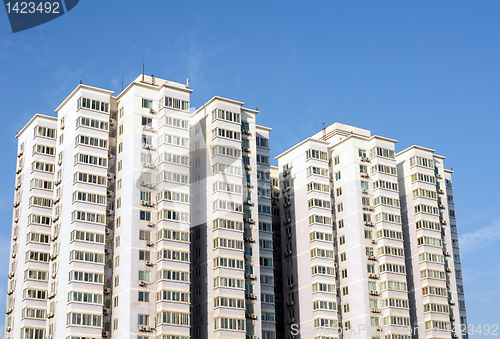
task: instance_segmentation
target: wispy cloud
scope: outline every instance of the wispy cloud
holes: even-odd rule
[[[467,233],[463,234],[459,237],[461,252],[464,253],[482,249],[500,240],[500,218],[498,218],[493,221],[491,225],[480,228],[475,231],[471,233]]]

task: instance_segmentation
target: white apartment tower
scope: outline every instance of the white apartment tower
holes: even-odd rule
[[[444,157],[436,154],[434,150],[418,146],[413,146],[398,153],[396,157],[398,164],[398,173],[400,185],[400,198],[405,207],[402,211],[406,252],[412,255],[407,255],[406,264],[409,272],[408,281],[411,288],[409,295],[413,326],[418,327],[421,331],[416,338],[444,338],[459,337],[457,331],[452,332],[448,329],[464,329],[467,325],[462,275],[451,176],[452,171],[445,169],[443,165]]]
[[[408,160],[419,152],[428,152],[427,157],[433,159],[432,150],[416,147],[403,151],[396,158],[395,149],[396,140],[378,136],[371,136],[370,131],[336,123],[277,156],[280,172],[281,197],[280,202],[282,228],[281,235],[285,338],[373,338],[396,339],[423,338],[449,338],[457,334],[451,331],[450,320],[460,316],[462,325],[466,323],[454,212],[452,204],[450,171],[443,169],[442,157],[437,156],[421,171],[424,179],[412,180],[420,160]],[[430,182],[434,192],[433,199],[422,207],[414,206],[414,199],[425,200],[413,195],[418,186],[430,185],[424,180],[435,173],[443,180],[436,189],[436,182]],[[415,223],[427,212],[430,207],[434,215],[426,218],[437,229],[423,230],[415,228]],[[450,224],[451,232],[443,231],[441,238],[441,224]],[[426,232],[434,233],[433,239],[420,237]],[[443,195],[438,201],[437,192]]]
[[[260,232],[260,228],[271,229],[272,220],[269,154],[269,128],[255,124],[257,111],[242,107],[244,103],[220,97],[214,97],[193,113],[191,122],[192,150],[192,232],[193,278],[192,283],[193,305],[192,338],[261,338],[272,339],[276,338],[273,276],[273,261],[272,233]]]
[[[57,118],[36,114],[16,136],[18,140],[18,158],[16,172],[16,178],[12,232],[12,242],[10,256],[8,292],[5,327],[6,333],[5,338],[10,338],[14,332],[17,339],[21,336],[25,338],[33,337],[44,338],[46,329],[47,305],[47,299],[49,292],[49,278],[51,270],[50,259],[50,244],[54,183],[54,178]]]

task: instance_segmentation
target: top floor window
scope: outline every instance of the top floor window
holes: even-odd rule
[[[417,156],[413,156],[415,157],[410,158],[410,166],[412,167],[416,165],[429,168],[434,169],[434,160],[421,157]]]
[[[41,126],[36,126],[34,129],[34,137],[41,136],[39,137],[44,137],[52,139],[56,139],[56,129],[52,128],[45,127]]]
[[[212,112],[212,121],[217,120],[215,119],[220,119],[232,122],[239,123],[241,122],[241,115],[242,114],[233,112],[220,109],[214,109]]]
[[[152,100],[144,99],[143,97],[142,102],[142,106],[143,108],[147,108],[152,109],[153,107]]]
[[[306,158],[307,160],[313,158],[322,160],[327,161],[328,159],[328,157],[327,152],[317,150],[313,149],[310,149],[306,151]]]
[[[380,147],[375,147],[370,150],[370,157],[373,157],[378,156],[393,159],[395,159],[395,151],[393,150],[388,149]]]
[[[257,146],[267,148],[269,148],[269,139],[257,136],[256,138],[256,142]]]
[[[109,113],[109,103],[103,102],[97,100],[81,97],[77,102],[77,109],[81,108],[85,108],[99,111]]]
[[[173,98],[165,96],[160,101],[160,107],[167,107],[175,109],[183,110],[184,111],[189,112],[189,101],[185,101],[180,99]]]

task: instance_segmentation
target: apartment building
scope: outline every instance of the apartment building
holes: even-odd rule
[[[47,300],[49,292],[51,223],[52,218],[56,146],[56,139],[57,119],[52,117],[37,114],[17,133],[18,143],[18,157],[17,161],[11,247],[9,259],[8,290],[5,327],[6,334],[4,338],[11,338],[10,333],[15,333],[17,338],[44,337],[46,332]]]
[[[406,264],[409,271],[408,282],[412,287],[409,293],[410,310],[414,327],[418,327],[420,331],[418,338],[450,338],[449,328],[464,328],[467,324],[463,283],[461,271],[459,247],[451,177],[452,171],[444,168],[443,162],[445,158],[436,154],[434,150],[418,146],[412,146],[398,153],[396,157],[398,165],[398,174],[400,186],[400,198],[405,208],[402,215],[405,242]],[[451,333],[452,337],[458,337],[459,333]]]
[[[193,274],[192,290],[193,298],[192,338],[261,338],[272,339],[276,338],[275,319],[274,278],[272,224],[271,193],[269,147],[269,128],[255,124],[257,111],[242,107],[242,102],[219,97],[214,97],[192,114],[191,124],[192,148],[192,209],[193,225],[192,234]]]
[[[396,155],[395,148],[396,140],[384,137],[371,135],[370,131],[346,125],[335,123],[277,156],[279,166],[281,195],[280,204],[284,310],[285,338],[374,338],[397,339],[422,338],[448,338],[459,335],[451,331],[452,325],[466,324],[466,318],[453,207],[448,214],[446,203],[453,202],[452,198],[443,197],[434,201],[435,224],[452,223],[453,232],[444,232],[442,241],[420,238],[422,232],[415,229],[415,215],[421,215],[420,207],[413,206],[412,176],[415,170],[403,156],[424,148],[415,147]],[[451,172],[443,168],[442,157],[434,156],[436,160],[430,164],[426,175],[437,173],[451,186]],[[437,254],[442,268],[431,271],[448,272],[446,280],[440,273],[438,282],[434,277],[420,279],[425,266],[439,265],[432,262]],[[424,253],[429,244],[425,243],[417,245],[418,241],[431,241],[435,248]],[[453,248],[453,261],[442,259]],[[434,192],[444,192],[444,182],[437,189],[434,181]],[[450,308],[441,305],[450,303]]]

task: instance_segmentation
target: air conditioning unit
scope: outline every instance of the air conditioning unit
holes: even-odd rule
[[[444,225],[446,225],[447,221],[446,223],[446,220],[441,220],[441,224]]]
[[[62,165],[62,159],[59,159],[58,161],[58,165]]]
[[[370,241],[373,243],[371,244],[376,244],[378,242],[375,240]]]
[[[21,186],[22,185],[21,182],[17,182],[19,183],[16,183],[15,189],[19,189]]]
[[[242,147],[242,151],[246,152],[250,152],[250,149],[247,147]]]
[[[291,202],[287,201],[288,202],[285,202],[284,206],[285,208],[291,205]]]
[[[16,174],[17,174],[21,173],[22,169],[23,168],[20,168],[16,170]]]
[[[62,199],[60,197],[56,197],[54,200],[54,204],[56,204]]]
[[[15,217],[14,220],[15,223],[18,223],[19,219],[18,217]]]
[[[57,272],[53,272],[52,274],[52,278],[56,278],[57,274]]]
[[[293,289],[294,285],[293,283],[288,285],[289,289]]]
[[[24,151],[25,150],[21,150],[19,151],[17,156],[20,157],[23,155]]]
[[[15,242],[17,239],[17,235],[13,235],[13,237],[12,237]]]
[[[109,309],[107,308],[103,308],[103,315],[108,315],[109,313]]]
[[[13,312],[13,308],[10,308],[6,310],[6,314],[9,314]]]
[[[250,165],[246,165],[244,167],[246,170],[250,170],[251,169]]]
[[[107,255],[111,254],[110,253],[110,250],[107,248],[104,249],[104,254]]]
[[[372,313],[380,313],[380,309],[378,308],[372,308],[370,309]]]
[[[380,327],[377,327],[376,331],[378,332],[382,332],[384,330]]]
[[[448,251],[444,251],[443,253],[445,256],[449,256],[450,254]]]
[[[257,279],[255,278],[257,277],[253,274],[249,274],[249,278],[253,280]]]
[[[153,242],[151,241],[147,241],[146,244],[148,246],[153,246]]]
[[[292,255],[292,250],[287,251],[285,252],[285,256],[289,256]]]
[[[292,307],[294,305],[294,301],[290,301],[289,303],[288,301],[286,305],[289,307]]]
[[[12,254],[12,258],[15,258],[16,257],[16,253],[14,251]]]
[[[153,266],[153,262],[149,261],[146,261],[146,266]]]
[[[288,238],[292,238],[292,233],[288,233],[287,236]]]
[[[285,219],[284,223],[285,221],[285,224],[287,224],[291,222],[291,218],[286,218],[288,219]]]
[[[450,267],[446,267],[445,270],[447,272],[451,272],[451,268]]]
[[[379,292],[374,290],[370,290],[369,293],[371,295],[378,296],[379,294]]]
[[[245,241],[252,242],[254,241],[253,237],[249,237],[245,236],[244,239]]]
[[[295,320],[294,318],[290,318],[288,321],[288,323],[292,323],[296,321]]]
[[[105,233],[107,236],[110,232],[110,229],[108,228],[105,229]]]
[[[108,337],[109,335],[109,331],[102,331],[102,337]]]
[[[375,274],[369,274],[369,278],[374,279],[378,279],[378,276]]]
[[[103,293],[105,294],[109,294],[111,291],[111,289],[109,288],[103,288]]]
[[[108,209],[106,209],[106,214],[109,216],[113,215],[112,214],[112,210]]]
[[[154,223],[152,222],[148,222],[147,225],[149,227],[154,227]]]
[[[51,261],[56,259],[57,258],[57,254],[55,253],[50,255],[50,259]]]
[[[247,187],[251,187],[250,188],[252,187],[252,183],[248,182],[247,183]]]
[[[7,327],[6,330],[8,332],[9,332],[13,329],[11,327]]]
[[[151,108],[150,110],[150,114],[154,114],[157,112],[153,111],[155,110]]]
[[[107,178],[110,180],[114,179],[113,178],[113,174],[111,173],[107,173]]]
[[[143,287],[147,286],[147,283],[144,281],[139,281],[139,286]]]
[[[10,272],[8,275],[9,280],[10,279],[14,277],[14,272]]]
[[[245,202],[244,203],[248,205],[253,205],[253,204],[252,200],[245,200]]]
[[[47,318],[53,318],[54,317],[54,313],[53,312],[49,312],[48,314],[47,312]]]
[[[371,260],[375,261],[378,259],[374,256],[368,256],[368,259]]]
[[[243,130],[243,134],[250,135],[250,131],[248,130]]]
[[[52,292],[48,295],[48,299],[51,299],[55,297],[56,293],[55,292]]]
[[[452,305],[456,304],[455,303],[454,300],[449,300],[449,304]]]
[[[246,339],[257,339],[257,336],[253,335],[246,335]]]
[[[444,209],[445,207],[443,204],[439,204],[438,206],[440,209]]]
[[[374,211],[374,208],[372,207],[368,207],[369,212],[370,211]]]
[[[55,185],[57,186],[61,184],[62,180],[60,179],[59,179],[55,181]]]
[[[59,215],[55,215],[52,221],[55,222],[59,219]]]
[[[251,218],[249,220],[248,218],[248,222],[251,224],[254,224],[254,220],[255,219]]]
[[[142,206],[147,206],[147,204],[148,202],[144,200],[141,200],[140,202]]]
[[[153,202],[149,201],[147,203],[148,208],[149,207],[153,207],[154,206]]]
[[[455,321],[455,317],[451,316],[450,315],[450,320],[453,321]]]
[[[14,208],[18,207],[20,204],[20,203],[21,202],[17,201],[15,202],[14,203]]]
[[[453,338],[458,338],[458,335],[455,333],[453,333],[452,337],[453,335]]]
[[[55,234],[51,236],[51,241],[54,242],[58,237],[58,233],[55,233]]]
[[[9,289],[8,291],[8,295],[9,295],[13,294],[14,290],[15,289]]]

